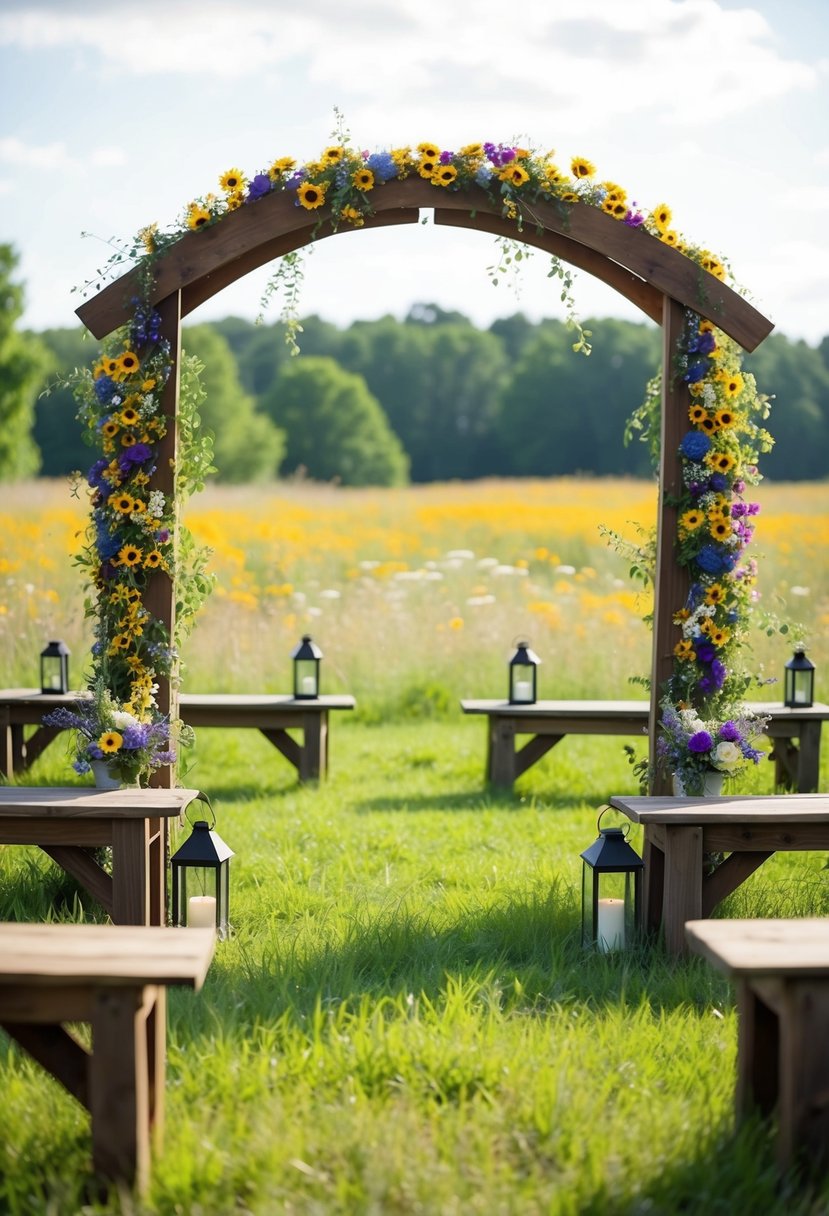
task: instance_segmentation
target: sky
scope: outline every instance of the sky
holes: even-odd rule
[[[577,154],[595,162],[600,180],[615,180],[646,210],[667,202],[681,236],[726,258],[747,297],[789,337],[815,344],[829,331],[829,4],[821,0],[533,0],[280,0],[0,0],[0,241],[16,248],[25,298],[24,329],[73,327],[84,287],[113,253],[112,240],[129,240],[145,223],[174,224],[192,199],[218,189],[218,176],[233,167],[251,176],[280,156],[312,160],[330,143],[339,120],[355,146],[371,151],[428,141],[450,150],[475,141],[518,142],[567,164]],[[412,304],[427,301],[464,314],[480,327],[520,311],[533,321],[565,313],[545,255],[535,251],[514,280],[494,287],[488,270],[499,256],[493,237],[425,224],[358,232],[322,242],[306,257],[299,309],[345,328],[355,320],[405,316]],[[256,320],[270,271],[265,268],[230,286],[190,316],[191,323],[236,316]],[[579,316],[644,320],[635,307],[589,276],[577,272],[573,295]],[[265,313],[266,322],[279,319],[277,301]]]

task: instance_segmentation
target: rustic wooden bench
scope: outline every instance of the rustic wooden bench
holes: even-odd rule
[[[691,921],[685,926],[689,947],[735,980],[738,1020],[737,1078],[735,1099],[738,1122],[758,1110],[764,1117],[777,1113],[777,1159],[782,1169],[795,1165],[799,1157],[808,1168],[825,1170],[829,1162],[829,919],[798,919],[794,920],[729,920]]]
[[[332,695],[306,700],[280,695],[234,694],[182,694],[179,698],[179,712],[183,721],[194,728],[254,728],[259,730],[295,768],[302,782],[324,779],[328,766],[328,721],[330,711],[354,709],[356,700],[351,695]],[[58,707],[71,708],[84,693],[44,694],[35,689],[0,689],[0,774],[10,778],[26,770],[61,732],[60,728],[43,726],[43,715]],[[293,728],[301,732],[302,742],[298,742],[287,732]],[[30,735],[24,731],[29,725],[36,728]]]
[[[495,700],[462,700],[460,704],[464,714],[485,715],[487,720],[486,781],[496,786],[511,787],[518,778],[567,735],[648,735],[649,702],[637,700],[546,700],[524,705]],[[829,705],[817,703],[807,709],[792,709],[779,704],[763,702],[750,705],[755,712],[770,716],[765,734],[774,742],[770,758],[775,761],[775,784],[805,792],[818,790],[822,722],[829,720]],[[520,734],[533,736],[518,749],[517,738]]]
[[[187,806],[201,795],[194,789],[145,789],[134,787],[107,791],[78,787],[0,787],[0,845],[37,845],[87,889],[101,903],[115,924],[163,926],[166,922],[167,892],[166,882],[169,819],[181,816]],[[98,846],[112,847],[112,876],[97,863],[92,851]]]
[[[663,931],[666,948],[676,955],[686,951],[685,922],[710,916],[720,901],[733,892],[776,851],[829,851],[829,794],[789,794],[785,795],[690,798],[612,796],[610,805],[644,828],[643,859],[645,863],[641,922],[645,931]],[[706,854],[729,854],[707,874],[704,863]]]
[[[152,1140],[161,1136],[163,1125],[166,1058],[166,986],[172,984],[201,988],[213,955],[216,934],[212,930],[56,924],[4,924],[0,924],[0,1026],[69,1091],[91,1114],[93,1168],[99,1175],[145,1189],[149,1174]],[[88,1051],[64,1023],[90,1023],[93,1049]]]

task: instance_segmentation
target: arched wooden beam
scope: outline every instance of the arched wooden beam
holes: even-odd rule
[[[642,230],[629,227],[588,204],[560,205],[522,201],[523,235],[516,224],[507,234],[531,244],[530,232],[539,240],[566,239],[565,249],[580,256],[585,268],[611,284],[620,267],[649,286],[652,290],[700,313],[737,341],[745,350],[753,350],[772,330],[773,324],[736,292],[671,247]],[[332,232],[328,209],[313,216],[284,191],[275,191],[261,199],[237,209],[205,229],[186,233],[156,260],[152,303],[157,303],[178,291],[195,306],[272,257],[287,253]],[[417,176],[379,186],[371,195],[376,215],[367,219],[365,227],[412,221],[414,210],[438,208],[441,223],[472,226],[501,233],[502,216],[499,203],[491,201],[483,190],[450,191]],[[137,290],[137,273],[132,270],[77,309],[77,316],[100,339],[129,320]]]

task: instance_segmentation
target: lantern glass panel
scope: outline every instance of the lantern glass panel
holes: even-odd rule
[[[318,672],[319,664],[317,659],[296,659],[295,664],[295,696],[314,698],[318,696]]]
[[[809,708],[813,705],[814,685],[814,666],[802,650],[798,650],[786,665],[785,670],[785,688],[784,703],[787,707],[796,708]]]
[[[68,666],[69,650],[62,641],[50,641],[46,648],[41,652],[40,661],[41,691],[45,693],[66,693],[69,687],[68,674]]]

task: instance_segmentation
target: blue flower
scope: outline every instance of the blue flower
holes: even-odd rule
[[[267,174],[261,173],[255,175],[251,181],[248,188],[247,201],[254,201],[264,196],[270,192],[272,188],[272,184],[271,180]]]
[[[680,450],[689,460],[699,461],[707,454],[711,447],[711,441],[708,435],[701,431],[690,431],[684,437],[680,445]]]
[[[707,359],[695,359],[690,361],[684,377],[685,382],[691,384],[696,383],[703,379],[707,374],[709,369]]]
[[[99,402],[104,403],[109,402],[118,389],[118,384],[110,377],[106,375],[101,375],[94,380],[94,388],[95,394]]]
[[[395,177],[397,170],[393,158],[389,152],[383,151],[369,156],[367,160],[367,166],[374,175],[376,180],[383,183]]]
[[[710,544],[702,547],[696,557],[696,563],[704,571],[709,574],[716,575],[732,569],[736,561],[736,555],[714,544]]]

